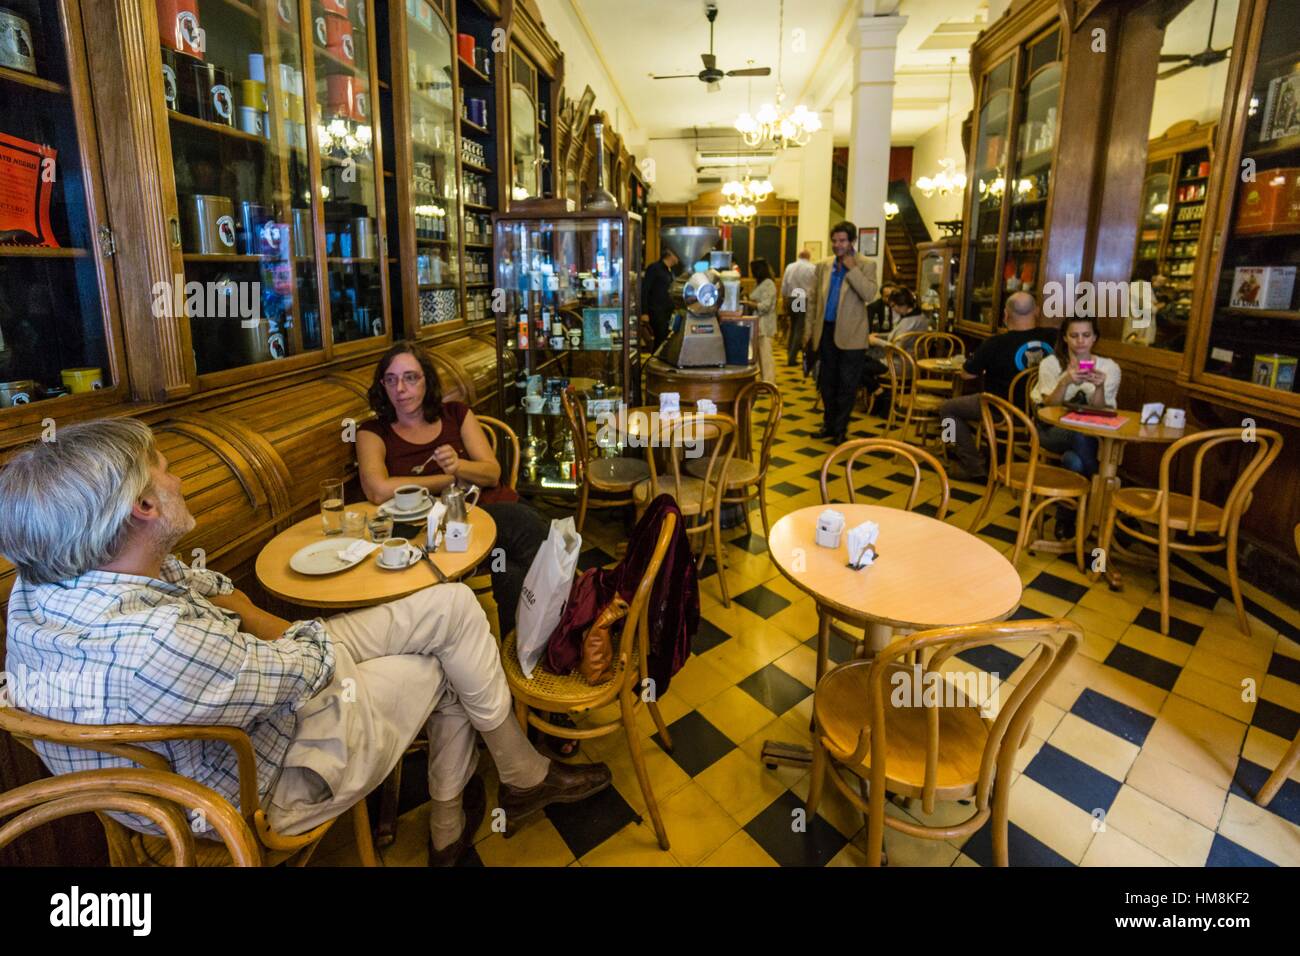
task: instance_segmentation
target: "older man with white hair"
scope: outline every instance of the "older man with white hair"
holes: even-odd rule
[[[237,726],[248,732],[256,754],[258,795],[274,829],[287,834],[302,833],[347,810],[385,779],[423,725],[429,738],[430,865],[453,865],[463,856],[485,811],[484,785],[476,775],[476,734],[481,734],[501,776],[500,799],[508,830],[550,803],[579,801],[609,786],[610,773],[603,764],[569,766],[550,761],[531,747],[513,716],[511,697],[486,617],[471,590],[461,584],[436,585],[398,601],[321,620],[289,622],[258,608],[221,573],[185,566],[169,552],[196,524],[148,426],[129,418],[65,426],[53,442],[35,444],[14,457],[0,474],[0,550],[20,571],[8,604],[7,670],[12,674],[40,673],[79,693],[27,704],[40,715],[77,724],[187,724]],[[200,739],[144,744],[166,756],[174,770],[238,803],[238,770],[232,750]],[[37,747],[54,773],[130,765],[130,760],[95,751],[45,743]],[[147,821],[127,817],[127,824],[148,831]]]

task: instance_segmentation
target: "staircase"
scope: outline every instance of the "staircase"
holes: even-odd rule
[[[905,181],[900,180],[889,183],[888,200],[898,205],[899,213],[892,219],[886,221],[886,260],[885,279],[912,289],[916,288],[918,273],[917,243],[930,242],[930,234],[912,198],[908,185]]]

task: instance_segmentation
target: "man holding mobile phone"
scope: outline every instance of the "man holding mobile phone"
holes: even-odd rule
[[[830,240],[834,257],[818,264],[803,335],[804,345],[821,360],[818,384],[824,407],[824,428],[814,437],[840,444],[846,440],[853,407],[864,370],[869,331],[868,305],[877,296],[876,262],[856,255],[857,228],[852,222],[842,221],[831,227]]]

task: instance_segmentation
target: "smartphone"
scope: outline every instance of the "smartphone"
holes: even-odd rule
[[[1079,360],[1079,368],[1080,372],[1087,373],[1094,371],[1096,363],[1095,359]]]

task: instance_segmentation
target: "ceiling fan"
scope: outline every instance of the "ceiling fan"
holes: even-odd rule
[[[720,80],[728,76],[768,76],[771,72],[770,67],[762,67],[723,71],[717,68],[716,57],[713,52],[714,23],[718,13],[717,3],[705,3],[705,10],[710,29],[710,41],[709,52],[700,55],[705,69],[696,74],[662,75],[652,75],[652,79],[696,78],[707,84],[708,92],[718,92],[720,88]]]
[[[1210,27],[1206,47],[1203,51],[1192,54],[1163,54],[1158,58],[1162,62],[1177,62],[1181,64],[1156,75],[1158,80],[1168,78],[1190,69],[1213,65],[1226,59],[1231,49],[1231,46],[1216,50],[1212,47],[1212,43],[1217,15],[1218,0],[1214,0]]]

